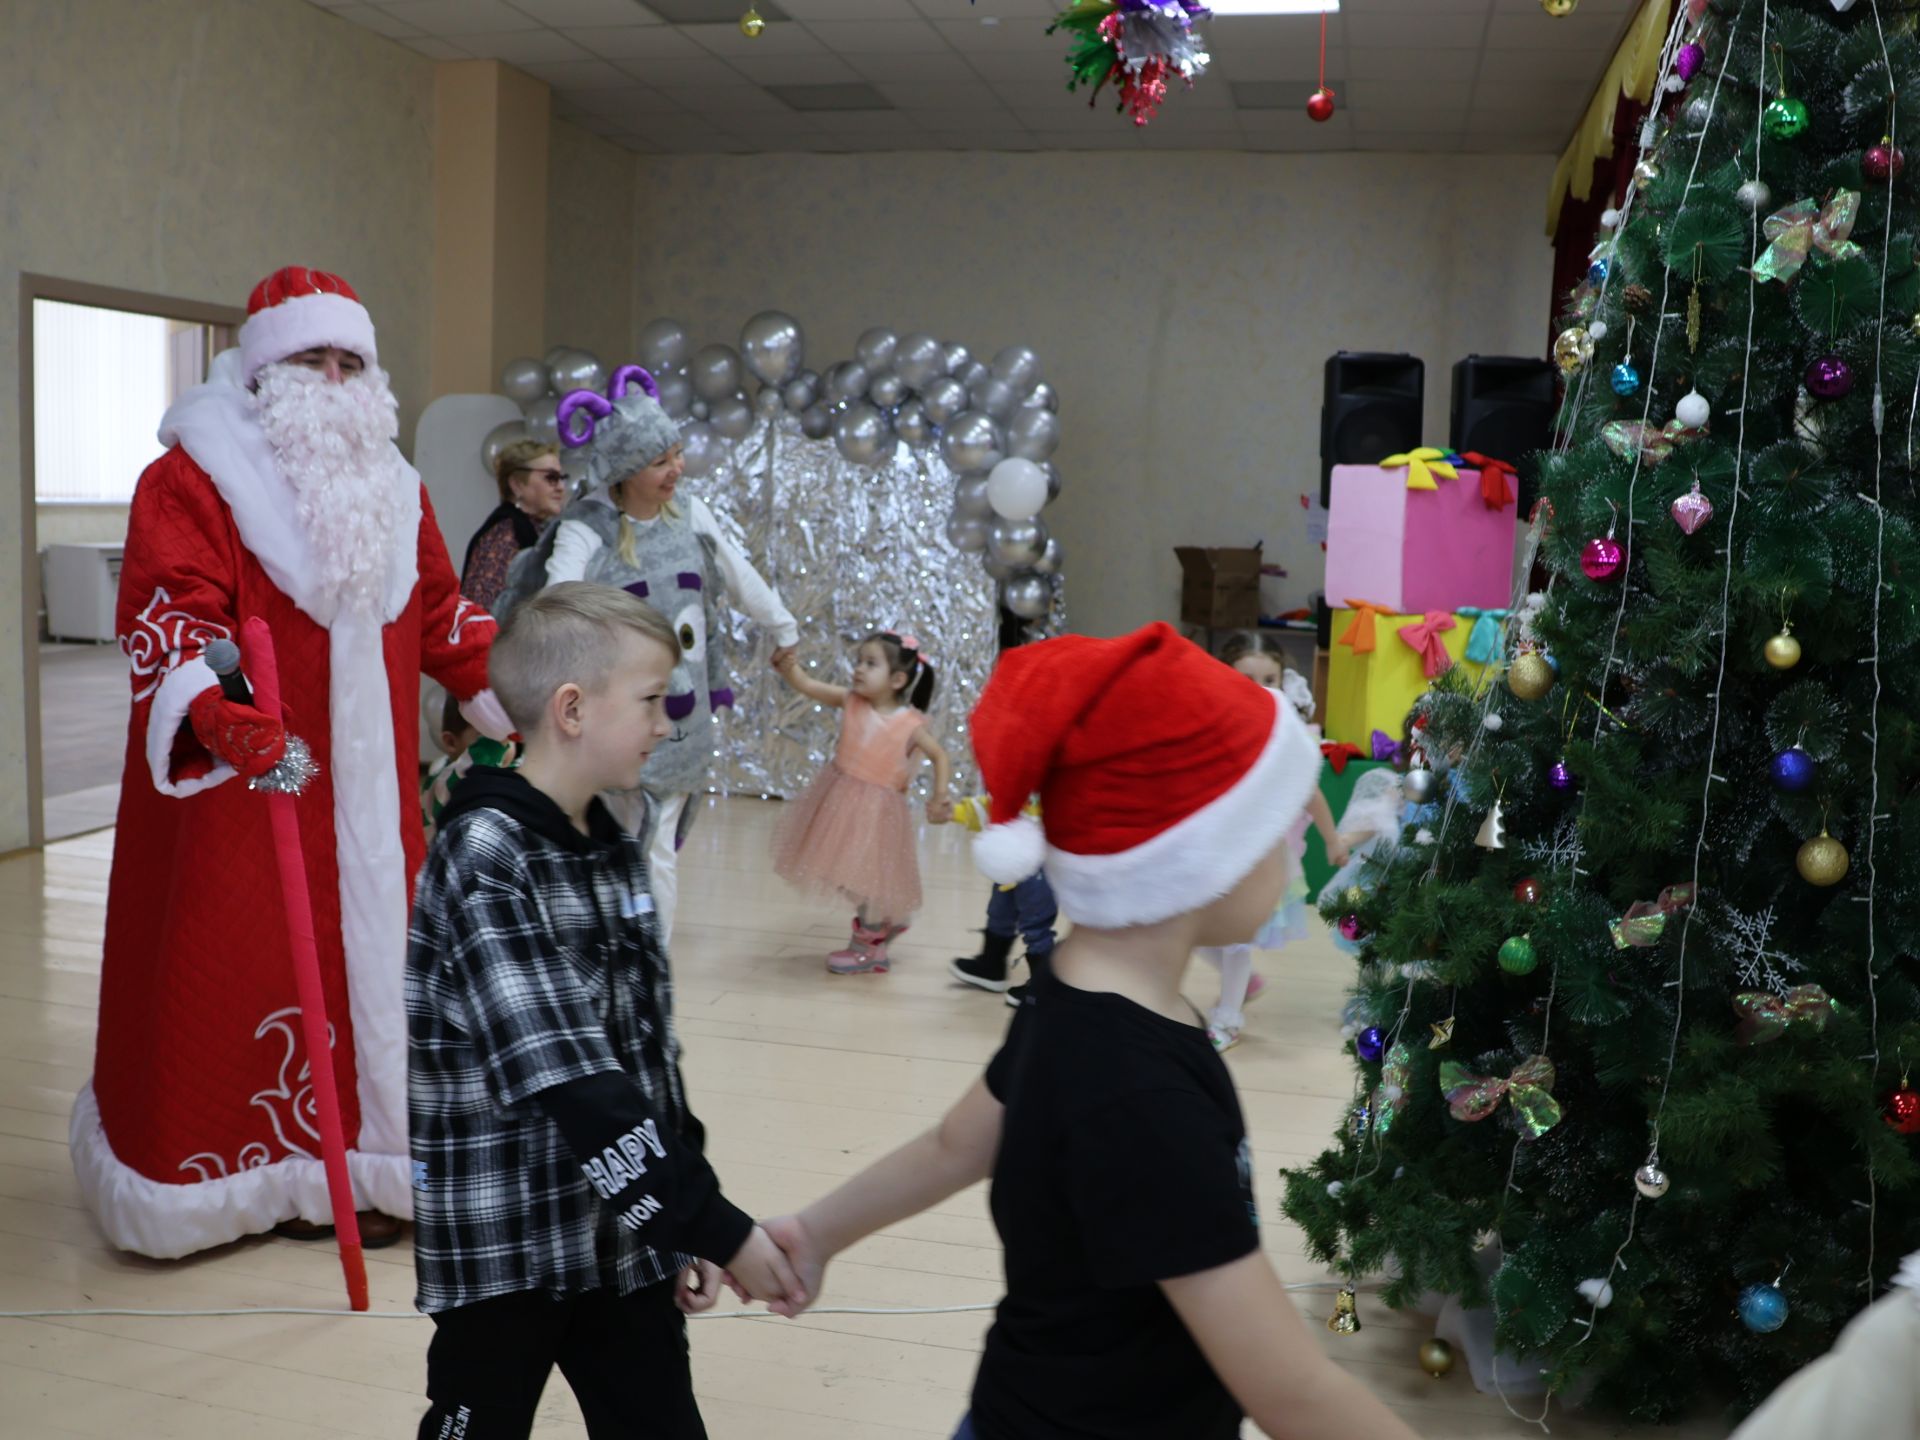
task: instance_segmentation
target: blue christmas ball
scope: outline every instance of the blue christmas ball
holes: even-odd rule
[[[1546,663],[1555,675],[1558,676],[1560,672],[1560,667],[1559,663],[1555,657],[1549,653],[1543,653],[1543,657]]]
[[[1771,1333],[1783,1327],[1789,1315],[1789,1304],[1782,1290],[1774,1284],[1754,1284],[1745,1288],[1739,1296],[1738,1309],[1741,1320],[1749,1329],[1759,1333]]]
[[[1380,1028],[1376,1026],[1370,1026],[1360,1032],[1354,1041],[1356,1053],[1362,1061],[1370,1063],[1378,1062],[1383,1057],[1385,1046],[1385,1038]]]
[[[1798,792],[1806,789],[1814,782],[1816,771],[1815,762],[1809,754],[1797,745],[1775,754],[1771,761],[1770,772],[1772,783],[1781,791]]]
[[[1602,285],[1606,280],[1610,271],[1610,261],[1605,258],[1594,260],[1590,267],[1588,273],[1588,281],[1595,287]]]
[[[1610,384],[1616,394],[1624,397],[1633,395],[1640,388],[1641,378],[1639,372],[1633,365],[1623,362],[1614,366],[1610,376]]]

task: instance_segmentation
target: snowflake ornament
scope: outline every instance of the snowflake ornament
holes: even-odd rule
[[[1721,907],[1721,926],[1717,933],[1718,946],[1732,963],[1737,988],[1744,990],[1763,989],[1777,995],[1785,994],[1792,985],[1791,974],[1805,970],[1802,963],[1772,946],[1771,933],[1775,919],[1774,905],[1757,912],[1744,912],[1725,905]]]
[[[1529,860],[1555,870],[1577,871],[1585,852],[1576,817],[1571,814],[1562,814],[1550,839],[1531,839],[1521,842],[1521,853]]]

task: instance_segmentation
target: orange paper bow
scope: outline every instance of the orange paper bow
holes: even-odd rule
[[[1456,628],[1456,620],[1451,613],[1443,611],[1426,612],[1420,622],[1402,627],[1399,633],[1403,642],[1421,655],[1424,675],[1431,680],[1445,673],[1451,666],[1453,661],[1440,637],[1442,633]]]
[[[1399,613],[1389,607],[1365,600],[1349,598],[1344,601],[1344,607],[1355,612],[1348,626],[1338,638],[1337,643],[1347,645],[1357,654],[1372,653],[1376,648],[1375,616],[1393,617]]]

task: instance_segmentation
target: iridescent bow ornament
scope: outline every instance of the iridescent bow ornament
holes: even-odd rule
[[[1622,949],[1630,947],[1645,948],[1654,945],[1664,933],[1669,917],[1683,912],[1694,904],[1695,890],[1692,884],[1679,884],[1665,887],[1654,902],[1635,901],[1621,918],[1610,922],[1610,930],[1616,947]]]
[[[1811,199],[1802,199],[1768,216],[1763,223],[1763,234],[1770,244],[1751,272],[1761,281],[1776,280],[1785,283],[1792,280],[1816,249],[1834,262],[1861,255],[1861,247],[1849,238],[1859,212],[1860,193],[1842,188],[1821,208]]]
[[[1694,440],[1707,433],[1707,427],[1690,428],[1675,419],[1658,428],[1639,421],[1615,421],[1605,424],[1601,430],[1601,439],[1610,451],[1623,460],[1639,459],[1649,467],[1657,466],[1670,457],[1676,445]]]
[[[1408,490],[1437,490],[1436,476],[1447,479],[1458,479],[1457,469],[1448,459],[1448,453],[1435,447],[1419,447],[1412,450],[1387,457],[1380,463],[1382,469],[1406,468],[1408,472],[1406,486]]]
[[[1734,1010],[1741,1018],[1735,1029],[1735,1041],[1741,1045],[1756,1045],[1778,1039],[1794,1026],[1822,1031],[1836,1005],[1819,985],[1802,985],[1789,990],[1783,995],[1760,992],[1742,992],[1731,999]]]
[[[1399,632],[1401,640],[1420,655],[1424,674],[1429,680],[1437,678],[1451,668],[1453,660],[1441,638],[1442,633],[1455,629],[1457,623],[1452,613],[1444,611],[1432,611],[1426,613],[1418,622],[1403,626]]]
[[[1468,1122],[1483,1121],[1495,1113],[1502,1099],[1510,1099],[1516,1123],[1529,1138],[1538,1138],[1559,1122],[1563,1112],[1550,1092],[1557,1076],[1552,1062],[1545,1056],[1529,1056],[1506,1078],[1476,1075],[1458,1060],[1443,1060],[1439,1069],[1439,1083],[1454,1118]]]
[[[1412,1053],[1408,1045],[1403,1042],[1394,1044],[1385,1055],[1380,1081],[1372,1091],[1372,1106],[1375,1117],[1374,1130],[1382,1138],[1389,1133],[1397,1116],[1404,1111],[1407,1103]]]

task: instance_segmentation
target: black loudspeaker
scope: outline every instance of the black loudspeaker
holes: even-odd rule
[[[1330,506],[1330,475],[1336,464],[1376,464],[1389,455],[1408,451],[1422,444],[1424,362],[1411,355],[1341,351],[1327,359],[1321,425],[1321,505]]]
[[[1514,464],[1518,478],[1519,514],[1524,517],[1530,511],[1538,492],[1539,453],[1551,447],[1556,400],[1556,378],[1552,364],[1539,358],[1475,356],[1460,360],[1453,366],[1449,445],[1457,452],[1473,451]]]

